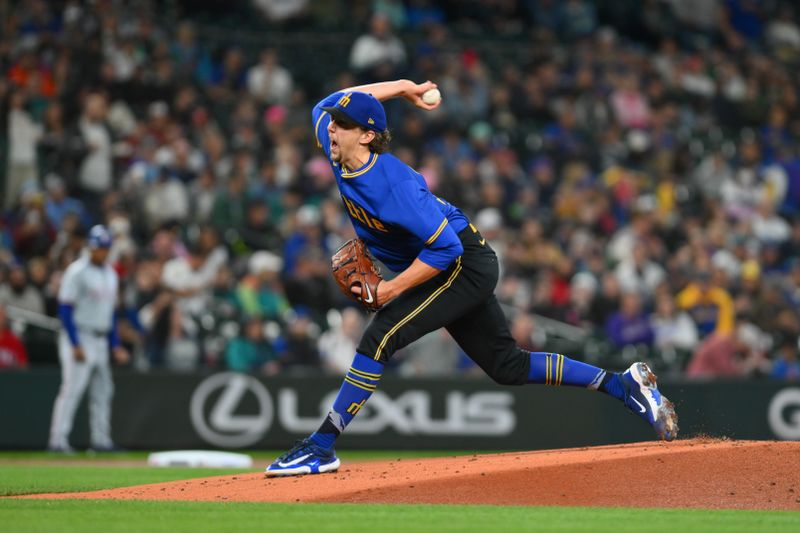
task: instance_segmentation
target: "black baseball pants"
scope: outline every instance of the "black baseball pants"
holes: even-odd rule
[[[501,384],[520,385],[527,382],[530,360],[528,353],[518,347],[511,335],[506,318],[494,294],[499,272],[497,256],[475,228],[471,224],[458,234],[465,251],[450,267],[433,278],[405,292],[376,313],[366,330],[358,347],[358,353],[386,363],[394,352],[430,332],[445,327],[466,354],[478,364],[492,379]]]

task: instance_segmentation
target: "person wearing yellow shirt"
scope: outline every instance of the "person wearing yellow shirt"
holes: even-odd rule
[[[715,286],[711,283],[709,271],[700,271],[696,275],[694,280],[676,296],[676,300],[678,307],[689,312],[696,324],[700,333],[704,337],[713,332],[722,335],[729,335],[733,333],[735,314],[733,300],[730,294],[723,288]]]

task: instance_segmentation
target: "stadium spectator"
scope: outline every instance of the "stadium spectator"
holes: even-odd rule
[[[599,292],[593,299],[589,311],[589,316],[591,323],[602,328],[612,315],[619,309],[621,293],[619,282],[617,276],[612,272],[604,272],[601,279]]]
[[[249,258],[248,267],[249,274],[242,279],[236,288],[235,298],[239,307],[246,316],[260,316],[270,320],[281,320],[290,307],[283,293],[283,288],[279,276],[283,266],[283,261],[279,256],[267,251],[257,251]]]
[[[4,205],[5,209],[10,209],[16,206],[20,199],[24,186],[31,190],[39,187],[39,171],[36,156],[36,146],[42,135],[42,127],[33,118],[27,109],[27,94],[21,90],[13,90],[9,96],[7,124],[8,153],[6,167]]]
[[[619,263],[615,269],[615,273],[619,281],[620,286],[623,291],[632,291],[637,292],[648,297],[652,295],[657,287],[665,279],[666,273],[663,268],[653,261],[648,258],[648,253],[646,245],[642,242],[636,242],[633,247],[633,254]]]
[[[350,52],[349,64],[352,69],[371,81],[389,79],[394,78],[406,61],[406,53],[403,43],[397,36],[393,34],[389,18],[384,13],[375,13],[369,23],[369,31],[358,38],[354,43]]]
[[[446,330],[442,329],[428,334],[396,353],[399,364],[398,373],[402,376],[408,377],[437,376],[452,376],[457,371],[460,360],[461,350]]]
[[[8,319],[6,305],[0,300],[0,370],[20,368],[26,368],[28,365],[28,359],[26,349],[24,345],[20,339],[11,328]]]
[[[202,356],[200,349],[198,336],[199,332],[197,324],[184,313],[173,296],[168,293],[163,293],[154,302],[151,310],[152,316],[145,322],[150,332],[147,344],[148,354],[148,360],[150,368],[162,368],[178,371],[192,371],[198,369]]]
[[[239,238],[235,247],[245,252],[249,252],[254,253],[259,250],[279,250],[279,233],[276,227],[274,227],[269,207],[264,199],[255,197],[248,200],[245,221],[242,226],[238,228]]]
[[[68,127],[64,113],[64,107],[57,101],[50,101],[43,113],[43,130],[38,145],[40,167],[45,175],[52,173],[58,176],[74,176],[78,165],[84,154],[85,147],[82,137],[74,127]]]
[[[0,303],[9,306],[36,313],[43,314],[45,310],[44,298],[40,291],[29,280],[25,265],[18,263],[14,263],[10,268],[7,277],[7,281],[0,286]]]
[[[206,268],[206,255],[197,243],[190,243],[186,257],[175,257],[164,264],[161,282],[164,288],[172,292],[175,296],[175,305],[182,312],[192,317],[198,317],[204,312],[209,302],[210,294],[210,288],[216,273],[216,268]]]
[[[607,335],[617,348],[622,348],[629,345],[640,345],[651,346],[655,337],[648,317],[644,311],[642,305],[641,296],[635,291],[622,292],[620,304],[620,310],[612,315],[608,320],[605,327]]]
[[[772,378],[787,381],[800,381],[800,361],[798,361],[798,339],[785,339],[779,346],[773,356],[772,370],[770,374]]]
[[[347,372],[352,362],[352,355],[355,351],[364,327],[364,321],[362,313],[351,307],[346,307],[340,313],[339,320],[333,323],[331,328],[320,336],[318,343],[318,348],[323,368],[329,374],[339,376]]]
[[[293,86],[293,81],[291,73],[279,63],[278,53],[273,49],[267,49],[261,52],[259,63],[248,70],[247,77],[247,86],[249,93],[263,104],[278,104],[285,105],[289,104]]]
[[[45,204],[45,212],[48,222],[55,228],[60,228],[64,226],[64,220],[68,213],[75,214],[83,225],[87,225],[89,221],[86,211],[80,201],[67,195],[66,185],[60,176],[54,174],[50,174],[45,177],[45,186],[47,193]]]
[[[101,93],[90,93],[86,97],[81,118],[78,125],[84,143],[87,148],[87,153],[81,162],[78,174],[78,187],[76,193],[96,218],[99,214],[100,200],[103,194],[112,188],[114,175],[112,165],[112,140],[110,132],[105,122],[107,115],[107,100],[105,95]]]
[[[618,87],[611,95],[610,99],[611,107],[614,112],[618,122],[625,128],[646,128],[650,125],[651,115],[649,104],[645,96],[641,91],[639,85],[639,81],[635,74],[627,74],[620,79],[617,83]]]
[[[324,241],[324,236],[321,231],[321,215],[319,209],[312,205],[305,205],[296,211],[295,222],[295,230],[288,235],[283,249],[284,267],[286,273],[290,275],[295,273],[299,257],[310,249],[319,250],[324,252],[328,251]]]
[[[55,229],[46,218],[44,196],[38,189],[31,189],[23,192],[21,203],[17,211],[12,227],[12,236],[16,255],[23,259],[46,255],[53,244],[55,239]]]
[[[225,354],[226,366],[231,370],[239,372],[255,372],[267,375],[274,375],[278,373],[281,367],[276,354],[264,335],[264,325],[258,316],[251,316],[245,320],[241,334],[229,342]]]
[[[712,333],[698,347],[688,364],[686,373],[687,377],[695,379],[704,379],[728,377],[744,377],[752,374],[763,367],[765,362],[765,340],[762,332],[752,324],[744,322],[738,324],[733,334]]]
[[[227,229],[241,227],[244,223],[247,210],[246,177],[240,173],[236,173],[228,177],[226,189],[217,195],[213,205],[210,217],[210,223],[224,233]]]
[[[289,317],[285,336],[281,344],[280,357],[281,364],[288,368],[304,370],[320,369],[320,356],[317,348],[318,328],[312,321],[308,310],[302,306],[297,306],[293,317]]]
[[[167,223],[181,223],[187,220],[189,213],[189,198],[185,185],[178,179],[171,176],[167,168],[160,166],[155,171],[156,177],[146,190],[142,199],[141,210],[145,216],[150,231],[162,226]]]
[[[662,293],[656,297],[655,310],[650,318],[655,339],[654,344],[657,349],[662,352],[671,350],[691,353],[699,342],[697,327],[687,312],[677,310],[672,296],[666,293]]]
[[[767,25],[765,38],[767,43],[780,58],[784,61],[790,61],[795,60],[800,52],[800,28],[795,19],[795,15],[791,6],[785,4],[780,6],[776,17]]]
[[[677,307],[690,313],[702,337],[706,336],[712,332],[722,336],[733,334],[734,328],[734,311],[732,298],[728,292],[723,288],[713,285],[710,273],[704,270],[700,270],[694,273],[694,280],[677,295]]]

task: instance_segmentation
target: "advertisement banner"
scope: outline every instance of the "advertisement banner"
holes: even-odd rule
[[[387,376],[337,444],[340,448],[497,450],[540,449],[621,443],[654,439],[650,427],[615,400],[600,393],[581,389],[538,386],[502,387],[484,379],[403,379]],[[328,377],[281,377],[265,378],[231,372],[186,375],[118,372],[115,376],[116,389],[113,407],[113,436],[120,445],[132,449],[214,448],[226,449],[284,448],[317,429],[337,394],[341,379]],[[662,389],[676,404],[683,436],[706,436],[745,439],[800,439],[800,387],[773,382],[664,383]],[[45,448],[52,406],[61,379],[57,369],[0,373],[0,449]],[[80,407],[71,441],[78,448],[88,445],[86,405]]]

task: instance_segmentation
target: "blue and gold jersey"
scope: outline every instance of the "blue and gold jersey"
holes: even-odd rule
[[[372,153],[364,165],[357,169],[346,169],[331,161],[344,205],[359,237],[364,240],[371,252],[391,270],[398,272],[406,269],[416,258],[437,269],[444,270],[464,251],[457,234],[468,226],[468,220],[458,208],[431,193],[421,175],[392,155]],[[330,141],[327,129],[331,116],[320,108],[334,105],[345,93],[337,92],[325,98],[314,107],[312,115],[317,143],[330,159]]]

